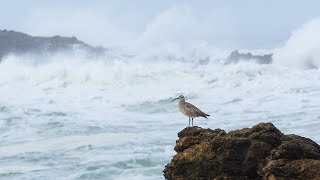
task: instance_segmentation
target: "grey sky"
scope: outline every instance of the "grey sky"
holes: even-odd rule
[[[95,45],[116,45],[136,43],[145,44],[157,44],[165,42],[174,42],[183,44],[197,42],[206,42],[213,46],[227,48],[272,48],[281,45],[290,35],[292,31],[313,18],[320,16],[320,1],[314,0],[259,0],[200,0],[196,1],[168,0],[155,1],[147,0],[69,0],[57,0],[53,1],[37,0],[0,0],[0,29],[7,29],[20,31],[36,35],[52,36],[57,34],[69,36],[76,36],[80,39]]]

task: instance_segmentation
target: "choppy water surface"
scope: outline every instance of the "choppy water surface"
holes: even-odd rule
[[[260,122],[273,122],[283,133],[292,133],[311,138],[320,144],[320,75],[317,51],[298,52],[301,59],[295,59],[293,64],[289,55],[290,49],[290,40],[287,49],[274,50],[275,60],[273,64],[265,65],[246,63],[223,65],[224,60],[230,52],[207,48],[205,52],[202,48],[171,53],[162,52],[140,53],[124,56],[110,52],[106,57],[94,60],[77,57],[66,57],[62,56],[33,59],[29,57],[8,56],[0,65],[0,179],[163,179],[162,170],[175,153],[173,149],[178,132],[187,126],[188,120],[178,111],[177,102],[170,102],[181,93],[191,102],[210,115],[210,119],[195,119],[195,125],[207,128],[218,128],[230,130],[253,126]]]

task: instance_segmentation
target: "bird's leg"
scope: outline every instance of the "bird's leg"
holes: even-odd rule
[[[192,128],[193,126],[193,117],[192,119]]]
[[[190,127],[190,120],[191,120],[189,116],[189,123],[188,127]]]

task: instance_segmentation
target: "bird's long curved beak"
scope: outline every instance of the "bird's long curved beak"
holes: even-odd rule
[[[178,99],[180,98],[176,98],[172,100],[172,102]]]

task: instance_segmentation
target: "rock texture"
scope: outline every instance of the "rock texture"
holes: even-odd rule
[[[255,62],[261,64],[268,64],[272,63],[273,59],[272,58],[273,54],[257,55],[253,55],[250,53],[240,53],[236,50],[237,51],[233,51],[228,57],[225,63],[226,64],[237,63],[241,61],[248,61]]]
[[[320,179],[320,146],[311,140],[297,135],[285,135],[281,132],[271,123],[261,123],[251,128],[247,128],[233,131],[227,133],[223,130],[219,129],[214,130],[197,127],[186,128],[177,134],[179,138],[176,143],[175,150],[177,153],[163,171],[166,179],[184,180],[195,179],[203,180],[210,179],[217,179],[242,180],[251,179],[274,180],[305,179]]]
[[[0,61],[5,56],[11,53],[16,54],[25,54],[27,53],[32,54],[43,55],[55,53],[60,52],[73,51],[75,48],[83,50],[92,55],[101,55],[104,53],[105,49],[101,47],[93,47],[81,41],[74,37],[65,37],[59,36],[47,37],[43,37],[31,36],[23,33],[12,31],[0,30]]]

